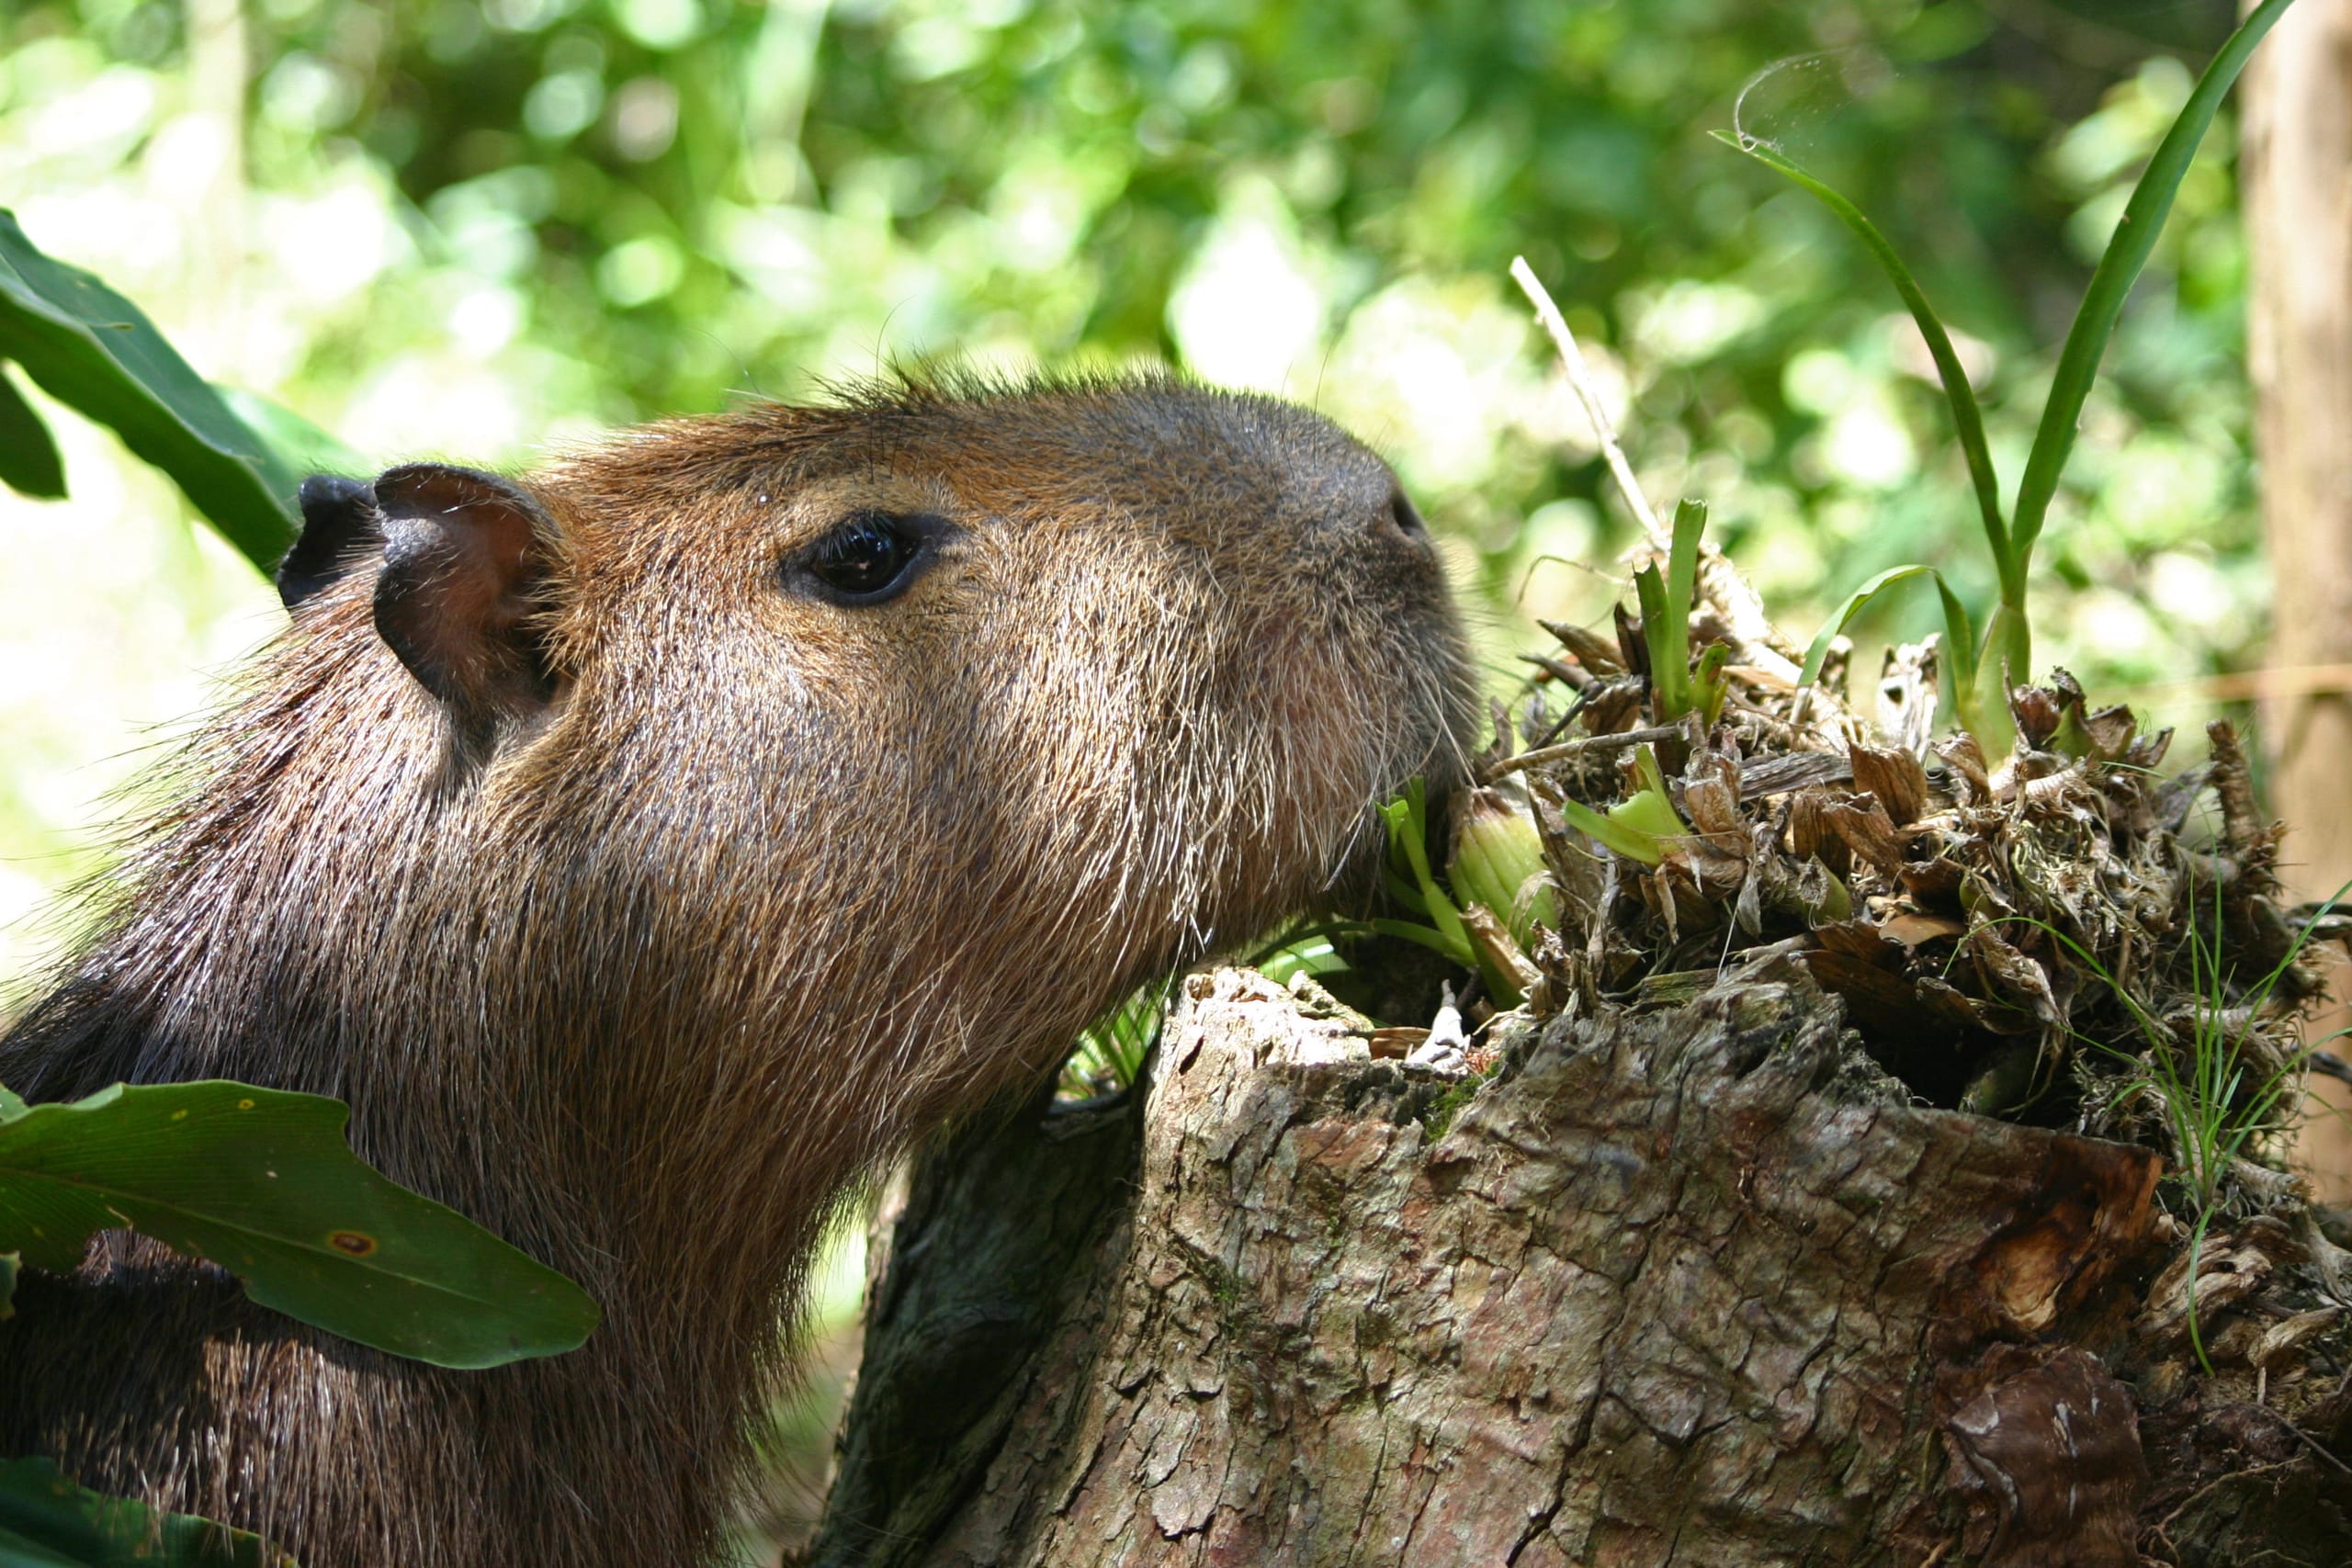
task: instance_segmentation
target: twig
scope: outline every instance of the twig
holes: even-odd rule
[[[1487,770],[1486,776],[1489,781],[1518,771],[1592,751],[1620,750],[1647,742],[1657,742],[1682,737],[1686,732],[1680,725],[1647,728],[1584,738],[1532,750],[1502,761]]]
[[[2309,1448],[2314,1454],[2341,1473],[2352,1478],[2352,1466],[2346,1463],[2312,1435],[2305,1431],[2283,1415],[2265,1407],[2265,1414],[2268,1415],[2290,1433]]]
[[[1670,537],[1638,483],[1600,401],[1579,347],[1558,308],[1525,260],[1520,255],[1510,264],[1510,274],[1527,297],[1562,358],[1567,378],[1586,412],[1611,475],[1654,547],[1663,552],[1670,547]]]

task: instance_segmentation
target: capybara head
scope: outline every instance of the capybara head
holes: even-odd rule
[[[1285,404],[1159,381],[1005,390],[871,392],[828,409],[768,408],[654,427],[514,483],[424,466],[311,494],[316,523],[286,575],[300,619],[344,644],[350,684],[406,713],[436,767],[398,758],[416,824],[462,817],[473,833],[464,874],[496,886],[492,909],[533,910],[534,966],[643,985],[709,1020],[748,1084],[821,1020],[831,1051],[875,1100],[962,1094],[1029,1070],[1125,987],[1336,892],[1381,840],[1372,805],[1412,775],[1455,773],[1467,666],[1427,533],[1385,464],[1322,419]],[[354,757],[348,734],[319,733],[322,789],[396,760]],[[353,584],[320,591],[346,562]]]
[[[304,1502],[303,1561],[482,1562],[702,1540],[817,1228],[842,1182],[937,1122],[1048,1069],[1087,1019],[1141,980],[1366,886],[1383,842],[1375,805],[1412,776],[1458,777],[1473,682],[1430,540],[1385,464],[1317,415],[1274,401],[1148,378],[1009,387],[914,385],[651,426],[514,479],[431,464],[304,487],[305,532],[279,572],[294,623],[192,750],[187,791],[127,865],[73,970],[0,1047],[0,1079],[45,1099],[130,1080],[224,1076],[345,1096],[362,1154],[584,1280],[609,1314],[588,1350],[542,1367],[458,1383],[344,1348],[273,1351],[263,1327],[167,1371],[183,1321],[164,1293],[90,1366],[99,1404],[186,1375],[162,1407],[220,1410],[245,1434],[141,1449],[141,1417],[69,1442],[57,1417],[28,1410],[18,1440],[170,1505],[257,1522],[370,1451],[412,1511]],[[469,1455],[537,1454],[484,1471]]]

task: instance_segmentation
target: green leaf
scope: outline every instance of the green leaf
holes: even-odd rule
[[[2254,49],[2292,0],[2264,0],[2222,46],[2152,157],[2127,204],[2120,222],[2099,261],[2067,337],[2020,483],[2014,516],[2014,537],[2020,575],[2043,524],[2076,435],[2080,415],[2124,301],[2153,250],[2199,141]],[[2022,605],[2022,593],[2010,594],[2005,588],[2004,601]],[[2017,679],[2028,679],[2027,670],[2018,668]]]
[[[1679,503],[1671,531],[1668,558],[1663,578],[1655,563],[1636,572],[1635,586],[1643,617],[1643,637],[1649,658],[1655,716],[1662,723],[1678,718],[1693,707],[1689,646],[1689,618],[1694,600],[1697,559],[1707,514],[1706,503],[1688,497]]]
[[[45,392],[115,430],[134,454],[169,474],[194,504],[239,550],[265,569],[293,541],[298,525],[291,470],[245,426],[134,306],[95,276],[46,256],[28,240],[13,214],[0,209],[0,357],[14,358]]]
[[[216,384],[213,389],[234,414],[260,438],[274,460],[282,465],[284,482],[291,489],[298,488],[301,477],[319,472],[356,476],[369,475],[381,467],[328,431],[281,404],[243,389]]]
[[[1654,563],[1638,570],[1634,579],[1637,599],[1643,618],[1642,639],[1648,653],[1654,716],[1661,723],[1669,722],[1688,710],[1687,617],[1679,634],[1672,616],[1670,600],[1658,568]]]
[[[1832,643],[1854,615],[1879,592],[1895,582],[1923,574],[1941,580],[1931,567],[1915,563],[1889,569],[1871,577],[1846,598],[1821,628],[1807,651],[1800,674],[1799,690],[1811,687],[1816,682]]]
[[[2013,548],[2011,531],[2004,521],[1999,505],[1998,484],[1977,400],[1943,324],[1891,243],[1849,199],[1770,146],[1754,139],[1718,130],[1711,133],[1719,141],[1781,173],[1821,201],[1860,239],[1894,286],[1919,328],[1937,369],[1973,485],[1985,534],[1995,557],[2005,599],[2023,604],[2026,548]]]
[[[40,499],[63,499],[66,493],[62,459],[48,427],[5,371],[0,371],[0,482],[23,494]]]
[[[12,1298],[17,1276],[20,1267],[19,1255],[14,1252],[0,1253],[0,1321],[5,1321],[13,1315]]]
[[[1976,738],[1988,757],[1998,757],[2009,749],[2015,734],[1997,672],[2001,665],[2000,653],[1989,646],[1996,630],[2019,625],[2004,605],[1996,605],[1987,627],[1987,645],[1980,649],[1967,608],[1939,575],[1935,579],[1945,622],[1945,658],[1959,727]]]
[[[1611,820],[1657,840],[1686,837],[1691,831],[1675,811],[1668,797],[1662,789],[1645,789],[1611,808],[1608,814]]]
[[[44,1459],[0,1460],[0,1568],[292,1568],[292,1559],[259,1537],[189,1515],[160,1513],[130,1499],[105,1496],[78,1486]]]
[[[1474,962],[1473,948],[1454,905],[1434,878],[1427,857],[1426,841],[1425,793],[1423,781],[1417,776],[1408,781],[1400,795],[1380,807],[1389,833],[1392,863],[1401,856],[1421,899],[1421,912],[1427,913],[1449,946],[1444,950],[1466,967]]]
[[[1374,932],[1412,942],[1439,953],[1466,967],[1473,963],[1472,956],[1464,951],[1464,945],[1451,942],[1445,934],[1430,927],[1384,918],[1374,918],[1365,923]]]
[[[1569,824],[1611,850],[1628,858],[1654,866],[1663,862],[1663,850],[1657,836],[1618,820],[1613,814],[1605,816],[1574,800],[1561,800],[1558,807]]]
[[[1971,618],[1965,606],[1939,573],[1935,579],[1944,617],[1947,666],[1953,673],[1956,688],[1963,688],[1973,682],[1977,657]]]
[[[28,1108],[25,1101],[4,1085],[0,1085],[0,1124],[25,1113]]]
[[[1669,561],[1666,585],[1668,613],[1672,625],[1681,629],[1687,645],[1688,620],[1695,600],[1695,583],[1699,549],[1707,519],[1707,505],[1702,501],[1687,497],[1679,502],[1671,530]]]
[[[1731,659],[1731,649],[1724,643],[1711,643],[1700,655],[1693,678],[1694,705],[1700,712],[1703,722],[1711,728],[1719,722],[1729,687],[1723,674]]]
[[[1974,721],[1969,726],[1983,745],[1989,761],[2007,752],[2015,739],[2015,728],[2008,705],[2011,682],[2030,680],[2030,643],[2023,616],[2004,603],[1994,605],[1982,636],[1972,683]]]
[[[39,1104],[0,1125],[0,1247],[19,1251],[27,1264],[58,1270],[74,1268],[91,1232],[127,1224],[238,1274],[254,1301],[363,1344],[448,1367],[482,1367],[575,1348],[598,1322],[597,1305],[577,1286],[448,1209],[397,1186],[356,1158],[343,1138],[349,1110],[336,1100],[218,1081],[110,1088],[73,1104]]]

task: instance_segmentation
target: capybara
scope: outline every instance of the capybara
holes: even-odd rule
[[[710,1555],[748,1459],[747,1419],[775,1385],[813,1246],[846,1187],[914,1138],[1046,1075],[1089,1020],[1139,983],[1370,886],[1384,839],[1374,805],[1409,778],[1458,779],[1475,682],[1431,542],[1385,464],[1322,418],[1283,403],[1150,377],[1008,385],[916,380],[639,429],[513,479],[429,463],[304,486],[305,530],[278,573],[291,621],[177,763],[169,804],[93,897],[86,940],[0,1045],[0,1080],[35,1101],[79,1097],[112,1082],[227,1077],[345,1098],[360,1156],[582,1282],[607,1314],[583,1349],[485,1371],[451,1371],[369,1351],[251,1305],[221,1271],[121,1232],[101,1236],[73,1277],[27,1277],[0,1335],[0,1455],[48,1455],[82,1483],[262,1531],[313,1568],[690,1563]]]

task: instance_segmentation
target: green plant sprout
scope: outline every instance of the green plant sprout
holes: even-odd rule
[[[1398,795],[1380,807],[1388,837],[1389,855],[1383,870],[1384,886],[1399,905],[1430,921],[1426,925],[1377,917],[1367,923],[1374,931],[1410,941],[1440,953],[1465,967],[1476,967],[1476,953],[1457,906],[1434,876],[1428,861],[1425,786],[1418,776],[1408,781]]]
[[[1453,844],[1447,873],[1449,882],[1465,903],[1481,906],[1494,914],[1523,953],[1532,951],[1543,929],[1555,929],[1559,922],[1558,897],[1544,859],[1541,836],[1531,816],[1498,791],[1485,787],[1468,792],[1455,803]]]
[[[1980,409],[1946,330],[1894,247],[1851,202],[1770,144],[1742,130],[1713,132],[1717,139],[1782,174],[1821,201],[1860,239],[1892,283],[1917,324],[1935,364],[1970,473],[1998,577],[1998,599],[1977,637],[1965,609],[1932,568],[1914,565],[1882,572],[1848,598],[1808,650],[1801,688],[1809,688],[1833,639],[1865,602],[1897,581],[1922,574],[1935,577],[1942,596],[1954,705],[1963,726],[1985,743],[1989,755],[2007,750],[2014,734],[2006,702],[2007,683],[2030,678],[2032,649],[2026,584],[2031,556],[2079,429],[2081,413],[2126,298],[2149,257],[2199,142],[2253,50],[2293,0],[2263,0],[2217,52],[2148,163],[2099,261],[2064,342],[2010,515],[2005,520]]]
[[[2177,1177],[2194,1213],[2189,1243],[2187,1325],[2193,1353],[2207,1376],[2214,1375],[2198,1321],[2195,1289],[2202,1245],[2219,1206],[2223,1180],[2251,1142],[2282,1127],[2277,1113],[2316,1050],[2346,1031],[2300,1046],[2258,1082],[2248,1084],[2248,1068],[2230,1014],[2258,1014],[2310,939],[2315,922],[2305,922],[2284,955],[2231,1007],[2235,976],[2222,951],[2222,886],[2215,881],[2211,931],[2200,930],[2192,908],[2186,939],[2191,990],[2202,1002],[2191,1020],[2185,1049],[2172,1028],[2153,1014],[2101,962],[2068,934],[2043,920],[2014,916],[1995,923],[2019,923],[2041,931],[2062,944],[2123,1003],[2151,1047],[2142,1055],[2078,1035],[2098,1049],[2137,1068],[2124,1085],[2126,1093],[2144,1093],[2158,1102],[2178,1164]],[[2321,908],[2332,910],[2352,887],[2347,881]]]
[[[1712,724],[1720,714],[1725,689],[1720,674],[1730,650],[1709,648],[1694,676],[1690,651],[1689,619],[1695,598],[1697,563],[1707,514],[1705,502],[1687,498],[1679,504],[1671,530],[1667,570],[1662,574],[1655,560],[1635,572],[1634,583],[1643,622],[1643,640],[1649,660],[1652,705],[1657,723],[1669,724],[1696,709]]]
[[[1372,931],[1412,942],[1442,953],[1463,967],[1477,970],[1498,1007],[1516,1007],[1525,998],[1519,978],[1473,933],[1461,908],[1435,876],[1428,860],[1425,789],[1421,779],[1410,779],[1399,795],[1380,807],[1388,834],[1389,856],[1383,872],[1384,886],[1399,905],[1429,920],[1429,924],[1382,917],[1365,922]],[[1539,843],[1531,865],[1486,868],[1496,885],[1509,884],[1514,895],[1498,908],[1486,899],[1470,898],[1485,906],[1506,934],[1513,923],[1517,890],[1542,867]],[[1456,887],[1471,897],[1457,868]]]
[[[1634,750],[1634,762],[1639,790],[1603,814],[1573,800],[1559,800],[1558,807],[1569,824],[1615,852],[1653,867],[1662,863],[1667,840],[1690,836],[1692,829],[1674,809],[1654,747],[1645,742]]]

